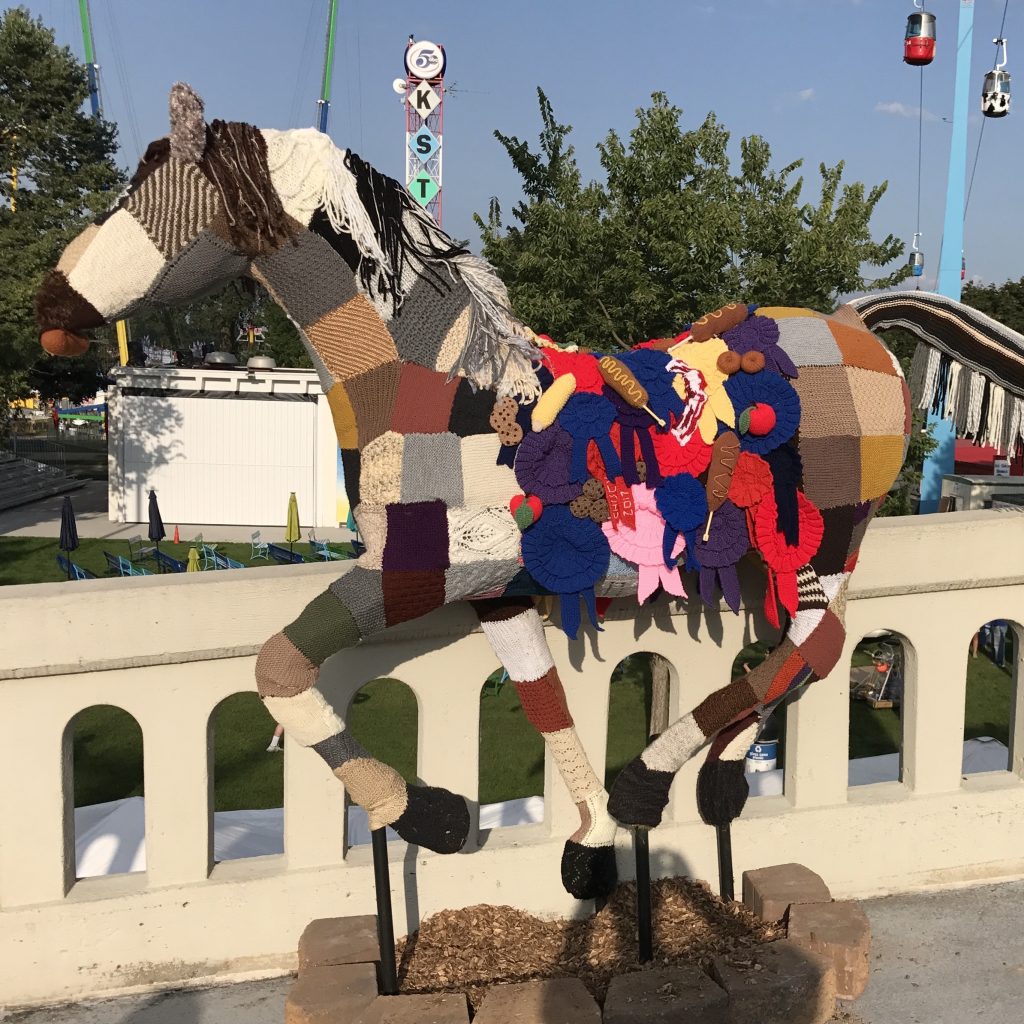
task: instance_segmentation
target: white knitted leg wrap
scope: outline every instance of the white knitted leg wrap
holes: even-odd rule
[[[643,751],[641,756],[648,769],[675,773],[708,741],[690,712],[675,722]]]
[[[339,733],[345,728],[343,722],[316,688],[311,688],[289,697],[263,697],[264,703],[274,719],[283,726],[289,738],[304,746],[311,746]]]
[[[512,680],[519,681],[530,681],[540,679],[554,664],[547,642],[542,621],[535,609],[529,609],[511,618],[498,621],[483,621],[481,625],[496,655]]]

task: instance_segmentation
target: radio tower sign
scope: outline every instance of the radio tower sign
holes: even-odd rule
[[[444,76],[446,68],[446,55],[443,47],[428,41],[415,41],[410,37],[405,54],[406,79],[404,88],[406,125],[406,185],[411,194],[432,216],[439,225],[442,218],[442,196]]]

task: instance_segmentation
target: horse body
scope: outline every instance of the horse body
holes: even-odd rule
[[[44,348],[62,355],[82,350],[77,332],[115,319],[141,304],[185,302],[215,283],[247,273],[262,283],[295,322],[318,372],[334,418],[349,495],[367,549],[362,558],[261,649],[256,668],[257,687],[268,708],[294,740],[315,748],[376,826],[390,825],[409,841],[446,853],[463,846],[469,823],[465,802],[446,790],[411,786],[360,747],[315,686],[326,658],[388,627],[456,601],[470,600],[580,811],[580,827],[567,843],[561,870],[568,891],[582,898],[603,894],[615,883],[613,842],[617,824],[656,826],[676,770],[714,737],[710,763],[733,777],[764,710],[792,690],[829,673],[843,648],[844,593],[867,524],[901,468],[909,425],[909,396],[896,362],[850,309],[829,317],[803,310],[729,307],[698,322],[677,338],[618,355],[627,372],[649,382],[647,414],[592,377],[597,360],[545,350],[510,313],[504,289],[483,262],[453,244],[400,187],[314,131],[276,132],[202,120],[202,105],[186,86],[172,91],[172,138],[152,145],[118,207],[72,243],[36,298]],[[561,593],[564,623],[572,633],[581,598],[682,587],[675,560],[685,550],[704,558],[700,594],[715,603],[718,584],[733,605],[728,565],[715,566],[712,548],[730,525],[755,538],[768,566],[770,616],[777,597],[789,614],[783,640],[760,667],[713,694],[662,734],[621,774],[610,799],[583,751],[530,592]],[[769,452],[749,429],[758,376],[798,408],[790,434]],[[686,450],[696,507],[708,492],[699,529],[668,530],[670,490],[655,489]],[[551,485],[541,517],[524,534],[510,508],[510,498]],[[637,551],[641,518],[667,530],[652,558],[618,556]],[[742,465],[760,498],[748,500],[728,479],[712,500],[721,472]],[[614,404],[614,436],[589,437],[583,411],[606,412]],[[565,434],[573,479],[551,480],[557,454],[544,446]],[[563,386],[571,370],[577,393],[564,407],[550,397]],[[739,371],[739,350],[762,352],[756,372]],[[619,499],[635,503],[635,519],[609,521]],[[560,530],[590,546],[567,560]],[[594,552],[595,578],[569,579]],[[762,377],[765,355],[787,371]],[[685,403],[693,414],[685,439],[680,431]]]

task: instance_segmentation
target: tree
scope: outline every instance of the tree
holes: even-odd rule
[[[569,139],[571,126],[559,123],[544,92],[538,89],[542,125],[537,152],[520,139],[495,132],[521,178],[525,199],[513,208],[514,225],[504,225],[499,200],[493,199],[486,219],[475,217],[483,239],[483,251],[508,286],[515,311],[523,321],[561,341],[606,348],[612,336],[633,340],[676,334],[684,323],[734,300],[830,309],[841,294],[893,285],[907,276],[906,266],[868,281],[861,268],[882,267],[901,256],[904,245],[892,235],[874,243],[868,225],[887,184],[842,183],[843,165],[820,166],[821,194],[817,204],[802,201],[803,177],[794,177],[801,160],[773,171],[769,143],[756,135],[741,141],[740,173],[733,173],[728,152],[729,134],[710,113],[698,129],[684,131],[680,126],[681,111],[662,93],[653,93],[650,107],[640,108],[627,145],[614,130],[597,146],[605,180],[584,184]]]
[[[109,207],[124,179],[114,162],[117,129],[107,121],[87,115],[82,108],[88,94],[86,71],[67,47],[56,46],[53,32],[22,8],[10,8],[0,18],[0,167],[0,257],[5,271],[0,278],[0,408],[7,412],[8,400],[36,383],[45,390],[54,373],[53,360],[40,351],[33,313],[33,296],[45,272],[54,266],[65,246],[91,219]],[[92,365],[87,360],[59,371],[66,383],[95,383],[96,372],[103,364],[103,353],[94,353]],[[16,192],[7,169],[19,170]]]
[[[1024,277],[1015,282],[1007,281],[1001,285],[983,285],[965,284],[962,295],[962,302],[975,308],[1015,331],[1024,334]]]

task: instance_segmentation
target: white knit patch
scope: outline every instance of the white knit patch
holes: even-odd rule
[[[164,257],[139,223],[130,213],[123,209],[114,213],[101,227],[68,276],[69,285],[82,296],[107,320],[113,319],[143,298],[166,264]]]
[[[286,213],[304,226],[308,226],[325,190],[327,171],[327,148],[334,148],[328,136],[313,129],[282,131],[264,128],[261,133],[266,141],[268,165],[272,182]]]
[[[552,668],[554,663],[545,637],[543,624],[536,610],[529,609],[509,619],[482,623],[482,627],[497,657],[513,681],[530,682],[541,678]]]
[[[786,632],[786,637],[798,646],[804,643],[824,617],[825,609],[807,609],[798,611],[792,618],[791,622]]]
[[[74,268],[83,252],[86,251],[100,229],[97,224],[90,224],[66,247],[59,260],[56,269],[67,276]]]
[[[733,761],[745,758],[747,752],[754,742],[763,723],[758,719],[736,736],[724,749],[719,760],[726,761]]]
[[[461,445],[463,484],[463,503],[465,507],[506,507],[511,497],[521,491],[513,470],[505,465],[495,465],[501,443],[496,434],[482,434],[462,438]]]
[[[647,747],[641,755],[643,761],[650,770],[674,773],[693,756],[708,741],[691,713],[678,720]]]
[[[449,545],[449,557],[451,564],[468,564],[484,560],[489,561],[515,560],[519,558],[522,535],[507,506],[483,508],[451,508],[447,510]]]
[[[829,601],[831,603],[843,587],[849,578],[850,573],[840,573],[819,577],[819,580]]]
[[[588,802],[592,796],[599,793],[603,794],[603,788],[594,771],[584,750],[574,727],[543,734],[554,761],[574,803]]]
[[[263,697],[264,702],[273,718],[284,727],[286,734],[293,740],[304,746],[310,746],[327,739],[343,730],[344,724],[318,690],[312,688],[290,697]]]
[[[591,826],[585,835],[578,837],[577,841],[582,845],[590,847],[610,846],[614,841],[618,826],[607,810],[608,797],[603,789],[588,796],[585,801],[589,810],[591,819]]]

